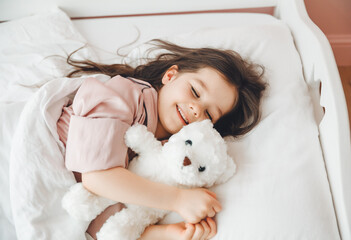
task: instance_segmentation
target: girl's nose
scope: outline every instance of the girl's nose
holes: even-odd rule
[[[199,104],[195,103],[191,103],[190,106],[190,108],[191,112],[196,119],[197,119],[201,118],[203,110],[202,111],[203,107]]]

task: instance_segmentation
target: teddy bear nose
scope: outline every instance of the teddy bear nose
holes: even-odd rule
[[[187,157],[185,157],[183,162],[183,166],[186,166],[191,165],[191,162],[189,158]]]

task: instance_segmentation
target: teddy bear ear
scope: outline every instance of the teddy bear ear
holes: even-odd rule
[[[227,154],[227,158],[225,170],[223,174],[219,177],[215,183],[216,184],[221,184],[227,182],[234,174],[236,170],[236,164],[235,164],[233,159],[228,155]]]

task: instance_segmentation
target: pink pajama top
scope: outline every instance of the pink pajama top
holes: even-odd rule
[[[138,123],[147,125],[148,130],[155,133],[157,124],[157,92],[149,83],[132,78],[125,78],[120,76],[116,76],[104,83],[94,78],[87,78],[79,88],[73,101],[72,105],[63,108],[63,112],[57,123],[58,133],[61,141],[65,144],[66,148],[65,164],[67,168],[72,171],[81,173],[98,170],[102,170],[120,166],[127,167],[128,163],[127,147],[124,142],[124,136],[127,129],[133,124]]]

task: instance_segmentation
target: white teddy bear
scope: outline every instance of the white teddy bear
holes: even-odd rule
[[[183,188],[198,187],[208,187],[225,182],[235,173],[236,166],[233,160],[227,153],[227,146],[225,141],[214,128],[210,120],[206,120],[199,122],[195,122],[183,127],[179,132],[171,136],[168,141],[163,146],[145,126],[137,124],[129,128],[126,133],[125,138],[126,145],[138,154],[130,163],[128,169],[137,174],[156,182],[160,182],[171,185]],[[156,223],[166,215],[169,211],[129,204],[125,204],[126,207],[108,219],[97,234],[99,240],[117,239],[130,240],[134,240],[139,238],[147,226]],[[86,190],[81,183],[77,183],[67,192],[62,201],[63,206],[71,216],[81,220],[91,221],[106,208],[116,202],[98,196]]]

